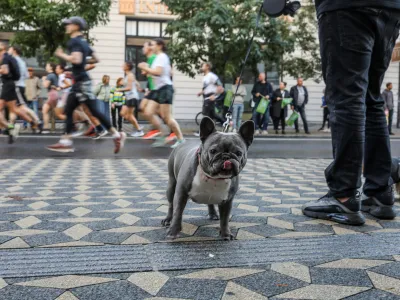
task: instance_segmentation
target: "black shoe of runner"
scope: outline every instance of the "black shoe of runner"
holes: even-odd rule
[[[364,194],[362,195],[361,210],[368,213],[377,218],[387,220],[391,220],[396,217],[396,213],[393,208],[395,201],[394,191],[392,185],[385,190],[372,196],[368,196]]]
[[[314,218],[328,220],[343,224],[350,225],[362,225],[365,223],[365,219],[363,215],[360,210],[361,206],[359,193],[357,196],[351,197],[347,202],[342,203],[328,193],[328,194],[316,201],[307,203],[303,205],[302,210],[304,215]]]

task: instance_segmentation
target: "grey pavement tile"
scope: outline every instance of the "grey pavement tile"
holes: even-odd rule
[[[4,231],[17,230],[21,229],[21,227],[20,227],[14,223],[9,223],[9,222],[7,223],[1,223],[0,226],[0,232]]]
[[[120,244],[125,240],[132,234],[128,233],[113,233],[105,232],[93,231],[86,236],[80,239],[82,241],[111,244]]]
[[[117,281],[108,283],[94,285],[78,288],[72,289],[71,292],[80,299],[89,300],[128,300],[137,299],[137,300],[149,298],[152,296],[143,290],[127,281]]]
[[[108,278],[113,278],[122,280],[126,280],[133,273],[105,273],[103,274],[88,274],[87,276],[95,277]]]
[[[367,291],[348,297],[343,299],[348,300],[378,300],[382,299],[387,300],[399,300],[400,296],[380,290],[374,289],[372,289]]]
[[[0,299],[9,300],[30,300],[34,299],[47,300],[52,300],[56,298],[61,295],[64,291],[59,289],[31,287],[15,286],[10,285],[0,290]]]
[[[189,279],[171,278],[162,288],[157,295],[159,297],[181,298],[185,299],[206,300],[219,300],[222,296],[226,287],[226,282],[218,280],[201,280]]]
[[[380,228],[372,226],[365,225],[361,226],[352,226],[348,225],[338,224],[339,225],[334,225],[336,226],[347,229],[362,233],[366,233],[374,231],[381,229]]]
[[[163,219],[152,219],[146,218],[148,219],[141,219],[135,223],[134,222],[134,226],[143,226],[158,227],[162,228],[161,221]],[[120,224],[122,224],[121,222]]]
[[[279,228],[265,224],[260,225],[251,227],[246,227],[245,230],[252,233],[262,236],[267,237],[275,236],[276,235],[283,234],[289,232],[293,232],[288,230]]]
[[[216,227],[199,227],[194,235],[194,236],[203,237],[208,237],[219,238],[219,227],[215,228]],[[235,237],[236,237],[238,230],[237,228],[231,228],[231,234]]]
[[[378,222],[385,228],[387,228],[400,229],[400,222],[388,222],[380,221],[382,222]]]
[[[105,220],[107,221],[102,221],[85,223],[85,226],[95,231],[106,230],[108,229],[121,227],[127,224],[124,224],[115,220]]]
[[[270,207],[265,205],[263,206],[261,206],[259,210],[261,212],[270,212],[275,213],[288,214],[292,211],[291,210],[290,208]],[[271,205],[274,205],[272,202]]]
[[[232,281],[246,288],[259,293],[265,296],[270,297],[274,295],[280,294],[296,289],[309,285],[303,281],[271,271],[267,271],[265,272],[256,274],[233,280]]]
[[[61,232],[55,232],[57,233],[52,233],[36,235],[28,236],[24,237],[24,239],[27,243],[33,247],[43,246],[48,245],[62,243],[75,241],[73,239]]]
[[[310,268],[310,273],[313,284],[326,285],[364,286],[373,286],[365,270],[351,269],[325,268]]]
[[[167,241],[167,229],[165,228],[160,228],[160,229],[149,231],[138,233],[137,234],[137,235],[153,242],[166,241]],[[189,236],[181,232],[179,235],[180,238],[187,237]]]
[[[73,226],[75,224],[71,223],[61,222],[56,222],[49,220],[44,220],[44,221],[29,228],[31,229],[50,230],[57,231],[61,232]],[[44,219],[42,218],[44,217],[40,216],[38,217]]]
[[[301,222],[313,220],[311,218],[301,215],[285,214],[284,215],[280,215],[273,218],[280,219],[286,221],[293,222],[291,223],[296,223]]]
[[[10,236],[0,236],[0,244],[2,244],[14,238]]]
[[[332,226],[325,225],[323,224],[312,225],[304,224],[294,224],[294,229],[295,231],[306,232],[319,232],[330,233],[334,233]]]
[[[390,263],[383,265],[370,269],[369,270],[380,274],[395,278],[400,279],[400,262],[392,262],[394,263]],[[399,251],[400,253],[400,248]]]
[[[232,216],[231,221],[234,222],[252,223],[266,224],[267,222],[267,217],[253,216]]]
[[[167,213],[157,211],[155,210],[151,210],[147,211],[143,211],[131,213],[129,213],[143,219],[146,218],[157,217],[161,216],[165,216],[166,214]],[[187,210],[184,214],[186,213],[187,215]]]

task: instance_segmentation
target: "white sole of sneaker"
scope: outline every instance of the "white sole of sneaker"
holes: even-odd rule
[[[53,152],[66,153],[72,153],[76,150],[74,148],[70,149],[59,149],[45,148],[48,150]]]

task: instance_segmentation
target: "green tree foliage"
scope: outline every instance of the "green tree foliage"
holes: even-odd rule
[[[169,52],[176,66],[179,70],[192,77],[196,76],[202,61],[209,61],[213,63],[215,72],[223,78],[232,78],[238,73],[242,65],[247,49],[249,40],[255,29],[256,19],[260,4],[259,0],[162,0],[177,19],[170,22],[167,28],[167,32],[172,38],[169,48]],[[309,78],[315,76],[319,65],[315,53],[318,48],[315,32],[315,24],[305,24],[309,21],[315,22],[315,9],[309,5],[299,16],[294,23],[289,22],[283,18],[272,19],[263,14],[261,20],[260,27],[257,31],[247,66],[255,73],[257,72],[257,63],[264,62],[269,65],[283,66],[282,72],[292,76],[300,75]],[[302,53],[297,59],[291,56],[300,45]]]
[[[65,46],[66,39],[65,35],[65,31],[62,25],[62,19],[74,16],[81,16],[87,21],[89,29],[101,24],[107,23],[109,11],[112,1],[113,0],[14,0],[0,0],[0,31],[11,31],[16,33],[13,42],[20,44],[24,49],[25,56],[34,56],[39,49],[43,52],[44,57],[51,57],[58,46]]]

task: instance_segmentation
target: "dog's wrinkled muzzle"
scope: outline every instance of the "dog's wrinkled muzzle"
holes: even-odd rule
[[[231,161],[227,160],[226,160],[223,165],[223,170],[232,170],[233,166]]]

